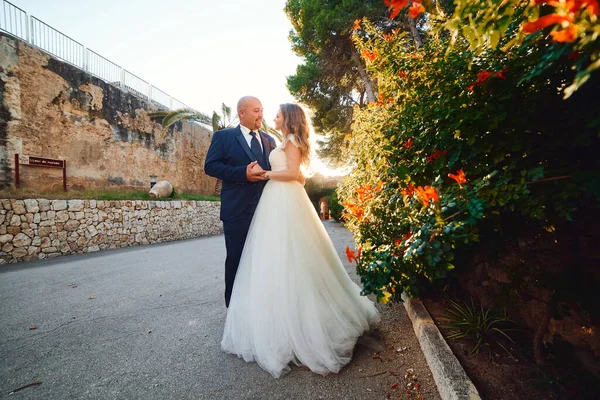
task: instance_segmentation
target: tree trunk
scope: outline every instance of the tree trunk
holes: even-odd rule
[[[412,18],[409,16],[407,16],[408,22],[409,27],[414,40],[417,46],[418,47],[422,46],[424,43],[417,29],[416,24],[416,20]]]
[[[367,103],[375,103],[374,86],[373,82],[368,75],[363,65],[357,52],[353,50],[352,53],[352,59],[354,63],[357,67],[361,78],[365,86],[365,92],[367,99]]]

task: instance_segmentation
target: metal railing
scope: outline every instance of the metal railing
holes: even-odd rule
[[[172,97],[170,96],[165,92],[152,85],[150,87],[150,97],[153,101],[171,108],[172,104]]]
[[[122,73],[123,69],[118,65],[89,49],[87,49],[85,66],[87,71],[93,75],[109,83],[120,82],[122,78]]]
[[[29,27],[27,13],[18,7],[6,1],[3,1],[0,18],[0,30],[7,32],[24,40],[29,41]]]
[[[190,109],[190,107],[176,99],[171,97],[171,105],[170,109],[176,110],[174,109],[180,109],[185,108]]]
[[[84,60],[85,62],[85,47],[80,43],[67,36],[34,17],[31,15],[31,43],[43,50],[65,61],[82,69],[85,69]]]
[[[29,17],[25,11],[5,0],[1,0],[0,13],[0,30],[25,41],[36,47],[93,75],[112,85],[119,87],[147,101],[156,103],[170,109],[191,108],[130,72],[126,70],[66,35],[46,24],[33,16]]]
[[[123,74],[122,83],[125,88],[136,93],[141,97],[151,100],[150,93],[150,84],[137,76],[126,70],[123,70]]]

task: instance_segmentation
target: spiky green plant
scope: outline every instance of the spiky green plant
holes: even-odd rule
[[[168,111],[160,111],[149,113],[149,116],[154,119],[162,118],[161,124],[164,125],[160,135],[161,140],[171,126],[178,122],[185,121],[192,121],[211,126],[212,124],[212,119],[205,114],[192,109],[184,108]]]
[[[466,339],[475,343],[473,348],[470,353],[478,353],[482,346],[487,346],[490,358],[492,354],[491,345],[496,344],[512,356],[511,354],[502,343],[502,337],[514,343],[513,339],[505,332],[514,330],[507,326],[515,323],[506,314],[506,309],[503,315],[498,315],[490,308],[485,308],[481,305],[477,305],[471,297],[470,302],[459,303],[449,299],[450,306],[446,311],[445,317],[440,318],[442,328],[449,331],[447,339]]]
[[[232,112],[232,108],[228,106],[224,103],[222,103],[221,108],[221,114],[217,113],[217,111],[213,111],[212,120],[212,125],[213,131],[216,131],[230,127],[237,123],[237,117],[232,118],[231,114]]]

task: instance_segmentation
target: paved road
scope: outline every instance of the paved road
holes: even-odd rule
[[[219,345],[226,313],[223,301],[223,268],[225,253],[223,236],[216,236],[189,240],[0,267],[0,398],[21,399],[336,399],[375,398],[365,391],[365,381],[342,373],[323,377],[295,367],[285,378],[276,380],[257,366],[222,352]],[[326,226],[341,256],[347,244],[352,243],[351,233],[335,222],[327,222]],[[36,381],[43,383],[23,389],[9,396],[11,391]],[[354,277],[353,268],[344,260],[348,270]]]

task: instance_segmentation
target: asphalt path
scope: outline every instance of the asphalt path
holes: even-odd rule
[[[365,399],[382,397],[365,388],[365,381],[343,372],[324,377],[296,367],[282,379],[274,379],[254,363],[249,363],[221,351],[220,344],[226,312],[223,299],[223,276],[225,251],[223,235],[188,240],[3,266],[0,270],[0,398],[21,399]],[[350,275],[356,280],[353,266],[344,259],[345,246],[352,243],[352,235],[337,222],[325,222],[326,227]],[[370,359],[368,348],[357,347],[354,358]]]

